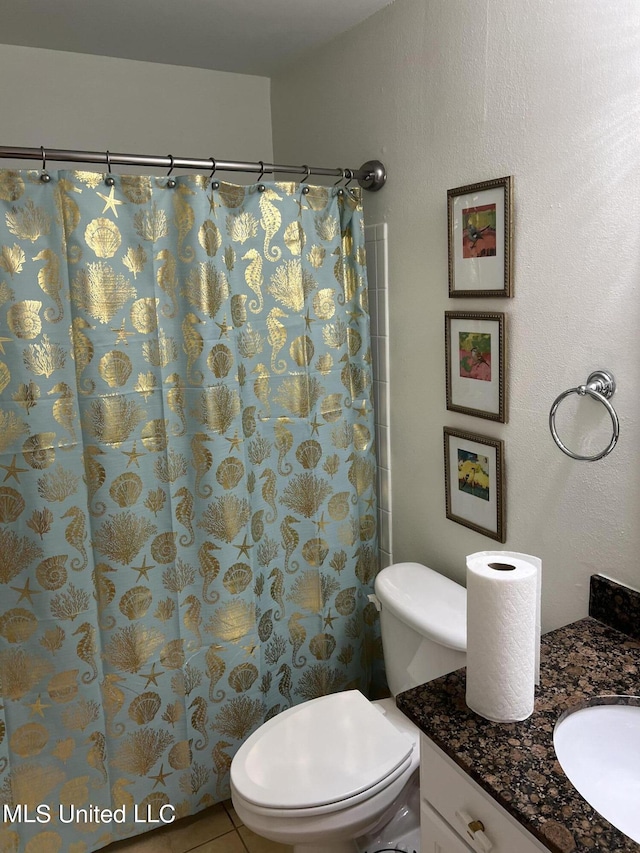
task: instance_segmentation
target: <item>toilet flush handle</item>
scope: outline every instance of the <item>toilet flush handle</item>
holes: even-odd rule
[[[376,609],[379,613],[381,610],[381,603],[377,596],[374,594],[370,594],[367,596],[369,601],[373,603],[376,608]]]

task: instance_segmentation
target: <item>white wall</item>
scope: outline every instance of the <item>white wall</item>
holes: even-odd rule
[[[203,158],[213,157],[226,160],[272,161],[272,141],[268,78],[40,49],[0,45],[0,110],[1,122],[0,145],[90,150]],[[246,182],[246,175],[226,173],[222,178],[239,183]],[[40,164],[21,161],[20,168],[40,168]],[[11,161],[0,161],[0,168],[9,166]],[[82,168],[103,171],[99,167],[76,166]],[[131,172],[136,169],[122,166],[122,171]]]
[[[355,167],[371,157],[383,159],[389,171],[388,186],[364,199],[367,223],[388,222],[389,257],[394,560],[418,559],[463,582],[466,554],[496,546],[541,555],[543,562],[543,624],[547,630],[587,614],[589,575],[600,571],[640,588],[640,517],[638,353],[640,310],[640,6],[637,0],[398,0],[392,5],[271,81],[275,160]],[[447,299],[446,189],[507,174],[515,177],[515,295],[513,299]],[[443,331],[445,310],[500,310],[509,314],[509,422],[505,426],[445,410]],[[507,540],[504,546],[445,519],[442,438],[444,424],[504,439],[507,448]],[[619,384],[613,401],[621,418],[621,438],[611,456],[597,463],[576,462],[563,455],[550,438],[547,412],[559,392],[584,382],[592,369],[610,367]],[[571,398],[562,413],[563,438],[585,453],[608,443],[609,418],[596,404]],[[582,445],[581,434],[594,439]]]

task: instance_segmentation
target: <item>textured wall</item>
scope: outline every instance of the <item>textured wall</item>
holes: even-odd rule
[[[271,161],[272,141],[269,96],[270,84],[267,78],[40,49],[0,45],[0,113],[2,117],[1,145],[89,150],[108,150],[129,153],[184,156],[188,157]],[[230,178],[242,184],[246,177],[241,175]]]
[[[389,171],[388,187],[364,200],[367,223],[388,222],[389,259],[394,560],[420,559],[457,580],[464,580],[466,553],[492,548],[495,542],[445,519],[441,427],[447,425],[505,439],[507,472],[507,548],[537,554],[543,559],[543,622],[546,630],[587,614],[589,574],[600,571],[640,588],[640,478],[637,471],[640,411],[637,358],[640,311],[640,108],[640,4],[631,0],[398,0],[369,20],[272,80],[272,110],[275,158],[280,161],[356,167],[370,157],[381,157]],[[515,297],[511,299],[447,299],[446,189],[506,174],[515,175]],[[509,315],[509,423],[503,426],[445,410],[443,332],[444,310],[502,310]],[[609,366],[620,386],[613,400],[621,418],[621,438],[612,455],[597,463],[576,462],[563,455],[550,438],[547,420],[551,403],[560,392],[585,381],[589,371]],[[563,408],[559,422],[565,442],[590,453],[608,442],[610,423],[605,410],[574,397]]]

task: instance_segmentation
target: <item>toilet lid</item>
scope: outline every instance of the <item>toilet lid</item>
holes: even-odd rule
[[[266,808],[309,808],[342,801],[366,791],[380,783],[406,762],[413,749],[411,740],[399,731],[357,689],[315,699],[292,708],[269,720],[242,745],[232,762],[231,775],[234,787],[245,800]]]

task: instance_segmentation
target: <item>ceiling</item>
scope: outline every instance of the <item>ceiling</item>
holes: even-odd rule
[[[0,43],[43,48],[265,76],[270,76],[291,59],[349,29],[389,4],[392,0],[2,0]]]

